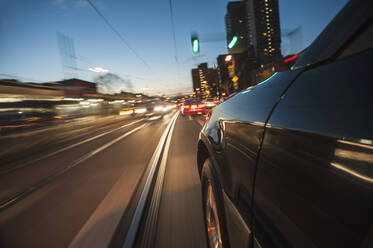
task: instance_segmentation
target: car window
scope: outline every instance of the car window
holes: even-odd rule
[[[373,47],[373,20],[371,19],[363,28],[363,30],[358,32],[357,36],[351,41],[341,53],[338,57],[338,58],[342,58],[361,52],[365,50]]]
[[[188,99],[184,101],[184,104],[188,104],[199,103],[202,101],[198,99]]]

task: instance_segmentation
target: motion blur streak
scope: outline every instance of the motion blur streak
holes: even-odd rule
[[[157,147],[149,164],[151,168],[150,172],[143,190],[134,215],[131,224],[129,231],[128,231],[126,239],[123,246],[125,248],[132,248],[135,241],[136,236],[138,228],[140,224],[141,219],[144,209],[145,205],[150,189],[159,159],[161,155],[162,150],[165,144],[167,136],[173,134],[169,134],[171,128],[175,123],[175,121],[178,116],[179,112],[177,112],[173,117],[167,127],[163,134]]]
[[[53,152],[37,158],[26,162],[17,166],[11,168],[1,173],[7,173],[13,170],[21,168],[28,165],[36,162],[40,160],[45,159],[52,156],[67,150],[78,146],[88,142],[94,140],[111,133],[115,131],[119,130],[132,125],[141,121],[143,120],[142,119],[138,120],[137,120],[128,124],[126,124],[114,129],[100,134],[86,139],[77,143],[68,146],[60,149]]]
[[[29,188],[24,191],[23,192],[11,197],[7,200],[4,201],[0,203],[0,211],[17,202],[36,190],[50,182],[59,176],[63,174],[69,170],[75,167],[84,161],[90,158],[96,154],[102,151],[124,138],[135,132],[148,125],[148,124],[145,123],[124,134],[111,141],[100,147],[86,154],[66,167],[60,170],[36,184]]]
[[[140,247],[144,248],[149,247],[154,247],[154,242],[156,229],[154,227],[157,223],[159,209],[164,181],[165,174],[167,163],[167,159],[169,155],[170,144],[173,134],[174,129],[179,112],[175,115],[177,116],[171,120],[171,128],[167,137],[158,171],[152,196],[151,195],[150,206],[148,212],[146,216],[145,230],[142,231],[143,238]]]
[[[350,169],[349,169],[342,165],[337,163],[332,163],[334,162],[330,163],[332,166],[349,174],[353,176],[363,180],[370,183],[373,183],[373,178],[368,177],[354,171]]]

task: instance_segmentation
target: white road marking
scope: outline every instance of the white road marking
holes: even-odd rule
[[[88,219],[79,232],[70,243],[69,248],[88,247],[109,247],[113,235],[119,223],[124,212],[130,201],[133,194],[133,191],[128,190],[128,187],[124,187],[124,182],[128,185],[128,175],[123,174],[115,184],[99,205]],[[155,168],[158,163],[159,158],[170,126],[173,122],[173,117],[171,120],[165,130],[153,154],[148,166],[152,166]],[[139,223],[136,224],[133,219],[131,224],[132,232],[136,233]],[[144,187],[141,197],[143,197],[146,188]],[[136,211],[139,211],[140,200],[139,202]],[[151,171],[151,170],[148,177],[148,181]]]
[[[168,135],[162,156],[155,182],[153,191],[150,201],[150,205],[146,214],[145,219],[145,228],[141,230],[143,233],[143,237],[139,246],[140,247],[153,247],[154,245],[153,234],[152,236],[153,229],[157,224],[158,215],[161,199],[165,173],[167,164],[167,160],[173,132],[177,118],[177,116],[172,125]]]
[[[144,119],[142,119],[126,124],[114,129],[100,134],[86,139],[77,143],[73,144],[69,146],[64,147],[53,152],[37,158],[26,162],[17,166],[15,166],[7,170],[1,172],[1,174],[5,174],[9,172],[17,169],[22,168],[28,165],[36,162],[50,157],[57,154],[88,142],[94,140],[111,133],[113,132],[129,126],[139,122],[143,120]]]
[[[95,155],[96,154],[102,151],[124,138],[146,126],[150,124],[145,123],[140,126],[135,128],[128,132],[120,136],[100,147],[88,153],[81,157],[62,169],[43,179],[22,192],[17,194],[10,197],[6,200],[0,203],[0,210],[3,209],[20,200],[36,190],[47,184],[59,176]]]
[[[152,184],[157,165],[167,138],[173,125],[175,125],[179,112],[177,112],[173,117],[163,134],[157,147],[152,157],[150,164],[151,168],[144,187],[134,215],[124,243],[123,248],[133,248],[134,243],[144,209],[146,200],[147,200],[149,193],[151,184]]]

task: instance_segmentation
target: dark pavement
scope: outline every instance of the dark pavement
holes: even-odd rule
[[[128,120],[109,125],[104,129],[88,134],[76,142],[107,132],[107,134],[88,141],[82,144],[8,173],[0,175],[0,200],[3,201],[16,194],[33,189],[8,207],[0,210],[0,247],[86,247],[88,243],[90,247],[104,247],[108,245],[117,225],[126,208],[167,124],[172,116],[169,114],[158,120],[140,120],[133,124]],[[159,213],[156,247],[205,247],[206,245],[202,214],[200,185],[196,165],[196,144],[203,117],[185,117],[179,116],[173,133],[168,159]],[[44,184],[38,184],[47,178],[51,179]],[[64,172],[53,177],[62,170]]]
[[[158,226],[156,243],[155,247],[176,247],[180,248],[185,247],[207,247],[206,238],[203,221],[202,202],[201,187],[196,162],[198,135],[202,126],[196,121],[197,117],[192,118],[188,116],[184,117],[180,116],[176,124],[172,139],[166,171],[158,218]]]

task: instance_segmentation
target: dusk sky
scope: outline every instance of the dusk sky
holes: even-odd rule
[[[125,79],[130,80],[134,86],[134,91],[143,91],[147,93],[171,93],[192,91],[191,68],[196,67],[199,63],[206,62],[211,66],[216,63],[216,56],[227,53],[226,46],[224,17],[226,13],[227,0],[173,0],[178,63],[176,63],[171,29],[169,0],[120,0],[91,0],[133,48],[149,65],[150,69],[145,66],[142,61],[129,50],[85,0],[0,0],[0,78],[16,78],[22,81],[32,81],[36,82],[55,81],[71,76],[64,73],[56,34],[59,32],[73,39],[78,70],[74,76],[91,82],[98,74],[87,69],[91,67],[103,67]],[[296,50],[302,50],[311,43],[327,24],[346,3],[346,0],[279,0],[281,29],[288,30],[301,26],[302,41]],[[202,41],[200,55],[193,55],[191,50],[190,36],[191,31],[197,31]],[[291,51],[285,40],[283,40],[283,52]],[[205,38],[215,37],[216,41],[204,42]]]

